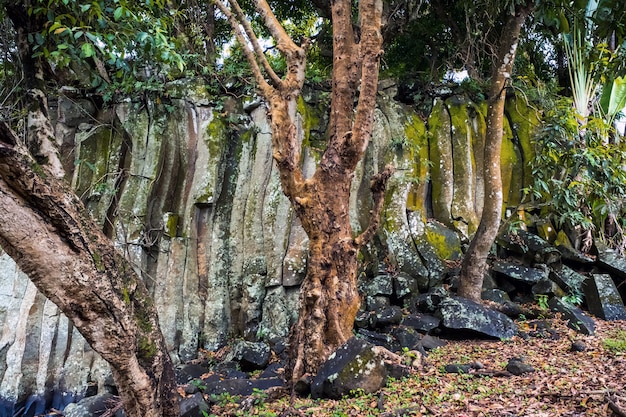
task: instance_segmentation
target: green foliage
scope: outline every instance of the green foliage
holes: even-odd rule
[[[626,146],[623,142],[611,143],[610,139],[614,133],[612,127],[606,124],[603,119],[590,116],[584,125],[576,116],[570,99],[560,98],[555,101],[553,107],[546,110],[544,116],[544,123],[534,140],[535,148],[535,158],[532,164],[533,184],[526,191],[532,200],[545,204],[549,213],[553,216],[556,224],[560,227],[567,223],[572,226],[579,226],[588,231],[594,230],[598,236],[611,246],[624,249],[626,239],[622,231],[626,224],[626,172],[623,168],[626,161]]]
[[[626,353],[626,330],[618,330],[614,332],[613,337],[608,338],[603,340],[603,346],[608,350],[616,354],[622,354]]]
[[[179,47],[171,33],[171,27],[177,13],[171,13],[162,0],[139,2],[131,2],[123,0],[98,0],[77,2],[66,0],[38,0],[27,10],[30,17],[42,21],[43,31],[28,34],[28,38],[36,57],[41,57],[57,68],[70,70],[79,78],[87,76],[86,80],[93,87],[101,90],[107,87],[110,81],[127,92],[137,86],[124,81],[130,78],[134,79],[148,71],[163,79],[172,78],[183,72],[185,65],[185,58],[179,51]]]
[[[189,383],[191,384],[201,391],[205,391],[207,387],[203,380],[201,379],[194,379]]]
[[[538,305],[541,310],[548,310],[549,306],[548,305],[548,301],[549,297],[547,295],[543,294],[537,294],[536,296],[535,294],[535,299]]]

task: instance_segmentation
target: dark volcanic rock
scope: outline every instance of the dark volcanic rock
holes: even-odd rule
[[[449,364],[444,367],[446,373],[468,373],[472,368],[470,364]]]
[[[496,288],[490,289],[485,290],[481,293],[481,297],[483,300],[487,300],[502,304],[506,301],[510,301],[510,297],[506,292]]]
[[[393,290],[396,297],[400,299],[412,294],[416,294],[418,291],[418,284],[417,279],[405,273],[400,272],[400,273],[393,277]]]
[[[89,417],[100,416],[112,409],[119,403],[120,399],[110,393],[106,393],[101,395],[85,398],[76,403],[70,404],[64,409],[64,417]],[[120,409],[115,413],[111,415],[118,417],[124,416],[126,414]]]
[[[366,393],[373,393],[385,385],[387,378],[387,372],[383,359],[377,355],[372,344],[352,337],[323,363],[318,373],[314,378],[311,387],[311,397],[316,398],[327,398],[338,399],[357,390],[361,390]]]
[[[392,295],[393,291],[393,280],[391,275],[387,274],[380,274],[373,277],[367,277],[359,282],[359,288],[362,293],[371,296],[383,295],[388,296]]]
[[[514,282],[519,282],[527,284],[535,284],[548,277],[548,272],[547,268],[533,268],[503,260],[498,260],[492,264],[491,270],[501,275]]]
[[[448,292],[442,287],[438,287],[429,292],[424,294],[420,294],[416,297],[412,297],[409,307],[410,311],[415,314],[420,313],[432,313],[437,310],[441,301],[449,296]]]
[[[557,248],[561,254],[563,260],[566,261],[578,264],[591,264],[595,262],[593,258],[573,248],[568,247],[564,245],[558,245]]]
[[[518,330],[514,322],[508,317],[501,312],[488,309],[480,304],[461,297],[451,297],[442,301],[438,312],[442,320],[442,325],[446,328],[451,329],[470,330],[490,337],[507,339],[512,337],[517,334]]]
[[[427,333],[434,329],[438,327],[441,321],[440,319],[430,315],[418,313],[419,314],[411,314],[404,317],[401,324],[405,326],[410,327],[418,331],[423,333]]]
[[[560,264],[561,260],[561,253],[555,247],[545,240],[538,236],[523,230],[519,230],[514,233],[509,233],[498,236],[497,241],[500,245],[513,252],[520,254],[528,262],[545,264],[551,266]]]
[[[395,324],[399,324],[401,322],[403,314],[401,308],[397,306],[391,306],[376,312],[376,325],[382,327]]]
[[[236,361],[240,363],[242,370],[247,371],[263,369],[267,366],[270,358],[270,348],[268,344],[263,342],[259,342],[239,341],[233,348],[233,349],[227,357],[227,360]]]
[[[555,270],[550,271],[550,279],[557,284],[564,290],[570,292],[580,292],[586,277],[565,265],[560,268]]]
[[[273,387],[280,387],[284,386],[282,379],[277,377],[273,378],[245,379],[229,379],[217,380],[213,379],[205,381],[204,393],[207,394],[212,401],[217,401],[221,395],[226,394],[233,396],[249,396],[256,390],[266,390]]]
[[[535,372],[535,369],[529,364],[525,362],[523,358],[517,358],[517,357],[510,360],[507,365],[506,370],[512,374],[517,376],[521,375],[525,373]]]
[[[406,348],[410,350],[418,349],[422,349],[421,343],[422,335],[413,328],[401,325],[394,329],[393,334],[395,338],[398,342],[400,348]]]
[[[375,331],[371,331],[366,329],[359,329],[357,332],[357,337],[366,341],[374,345],[381,346],[393,352],[398,351],[400,347],[397,341],[392,335],[388,334],[380,333]]]
[[[620,278],[621,282],[622,281],[626,280],[626,258],[619,255],[616,251],[602,247],[598,247],[598,255],[597,264],[602,268],[608,271],[613,275]]]
[[[593,319],[585,314],[581,309],[563,301],[556,297],[550,299],[548,304],[551,310],[561,313],[564,319],[568,320],[568,327],[569,327],[583,334],[592,335],[595,333],[595,323]]]
[[[588,309],[592,314],[605,320],[626,320],[626,312],[623,301],[611,276],[607,274],[594,274],[585,281],[584,290]]]
[[[202,417],[211,410],[208,405],[204,400],[202,393],[198,392],[190,396],[182,399],[179,404],[181,417]]]
[[[424,335],[420,342],[421,346],[427,351],[442,347],[447,345],[447,342],[435,336],[429,335]]]

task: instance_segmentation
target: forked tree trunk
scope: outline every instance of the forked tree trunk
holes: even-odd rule
[[[351,0],[338,0],[331,2],[332,14],[334,55],[329,134],[327,148],[315,173],[310,179],[304,179],[300,167],[299,141],[296,135],[295,116],[296,102],[304,81],[305,54],[303,49],[294,44],[276,20],[265,0],[255,0],[256,7],[275,40],[278,48],[286,58],[289,71],[284,79],[279,79],[269,66],[247,20],[235,0],[229,0],[230,8],[222,0],[214,0],[218,7],[229,19],[250,63],[262,94],[268,102],[272,126],[273,152],[279,171],[283,191],[290,200],[309,238],[309,253],[306,276],[301,287],[299,317],[291,331],[289,341],[291,383],[295,382],[307,373],[316,373],[320,364],[335,350],[352,336],[353,325],[360,302],[356,280],[358,251],[371,237],[378,226],[386,183],[392,172],[390,167],[373,178],[374,207],[370,224],[362,234],[355,238],[350,224],[349,209],[350,186],[356,165],[362,157],[370,140],[374,117],[382,39],[381,32],[382,0],[363,0],[359,2],[360,40],[353,31]],[[356,113],[354,104],[357,97]]]
[[[462,264],[458,294],[478,302],[481,298],[482,286],[485,272],[487,267],[487,257],[497,235],[501,220],[503,200],[500,157],[503,132],[504,107],[506,96],[506,84],[511,76],[521,28],[526,18],[532,10],[532,3],[528,1],[526,5],[518,6],[514,15],[509,15],[502,30],[498,52],[498,60],[493,72],[488,100],[487,128],[485,141],[484,166],[484,206],[480,223],[467,251]]]
[[[128,262],[114,249],[113,244],[101,231],[81,202],[63,180],[57,180],[47,166],[37,164],[5,123],[0,123],[0,245],[15,261],[42,293],[57,305],[72,322],[94,350],[110,364],[116,384],[128,416],[178,416],[173,367],[160,331],[155,307],[143,283],[136,275]]]

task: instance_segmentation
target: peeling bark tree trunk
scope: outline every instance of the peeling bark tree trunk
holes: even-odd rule
[[[127,415],[132,416],[178,416],[178,405],[175,395],[175,378],[172,364],[160,331],[155,307],[143,283],[135,274],[129,263],[116,252],[111,241],[99,229],[79,199],[63,181],[56,179],[47,166],[37,164],[5,123],[0,123],[0,246],[9,254],[43,294],[60,308],[85,338],[92,348],[109,363]]]
[[[355,237],[350,225],[349,208],[350,187],[356,165],[362,157],[370,140],[374,117],[382,39],[381,28],[382,0],[363,0],[359,2],[360,39],[356,39],[351,19],[352,5],[350,0],[331,1],[334,53],[331,113],[328,144],[318,168],[311,179],[304,179],[300,167],[299,141],[296,135],[295,118],[296,102],[304,81],[305,51],[290,39],[276,20],[265,0],[255,0],[256,7],[287,60],[289,70],[284,80],[277,77],[268,64],[249,24],[235,0],[231,0],[229,9],[221,0],[215,0],[218,7],[229,18],[241,45],[253,45],[245,51],[262,93],[268,103],[272,126],[274,158],[278,167],[283,191],[290,200],[309,238],[309,253],[306,276],[301,288],[299,317],[291,332],[289,340],[291,383],[295,382],[308,373],[316,373],[321,363],[351,336],[355,317],[360,304],[357,288],[357,252],[370,238],[378,227],[385,186],[393,169],[388,168],[374,177],[371,184],[374,197],[374,206],[371,223],[361,235]],[[261,66],[265,70],[266,78],[261,74]],[[358,95],[356,113],[354,102]]]
[[[458,295],[480,302],[484,275],[487,267],[487,257],[497,235],[501,220],[503,200],[500,157],[503,134],[503,123],[506,94],[506,83],[510,78],[512,71],[521,28],[526,18],[533,8],[530,2],[524,6],[518,6],[514,15],[508,15],[501,33],[498,54],[498,60],[493,72],[488,101],[487,127],[485,143],[484,162],[484,206],[480,223],[462,263],[460,283],[458,291]]]

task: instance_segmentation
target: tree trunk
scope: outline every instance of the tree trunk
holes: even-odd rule
[[[283,80],[278,78],[269,65],[248,21],[235,0],[229,0],[230,7],[220,0],[214,2],[229,20],[249,62],[262,94],[268,103],[272,127],[273,155],[278,167],[283,191],[291,202],[309,238],[309,253],[306,276],[301,287],[299,317],[290,334],[289,345],[291,383],[297,382],[306,373],[316,373],[320,364],[333,352],[352,336],[353,325],[360,302],[356,280],[358,251],[371,237],[378,226],[386,182],[393,171],[389,168],[374,177],[371,184],[374,195],[374,207],[370,224],[360,236],[354,237],[350,224],[349,209],[350,184],[357,164],[363,156],[371,137],[376,103],[379,62],[382,42],[381,29],[382,0],[363,0],[359,2],[360,37],[358,41],[353,30],[351,0],[337,0],[330,3],[332,13],[334,58],[329,133],[329,141],[318,168],[311,179],[304,179],[300,167],[300,144],[296,135],[295,115],[297,99],[304,81],[305,51],[293,43],[274,16],[266,0],[255,0],[256,8],[276,42],[277,47],[286,58],[289,71]],[[354,104],[358,95],[356,113]]]
[[[58,306],[94,349],[109,363],[127,415],[132,416],[175,416],[179,415],[174,370],[159,327],[155,307],[143,283],[126,260],[115,251],[113,244],[92,219],[82,203],[63,179],[65,174],[57,151],[45,93],[45,61],[34,57],[27,35],[43,30],[43,23],[27,13],[29,2],[6,5],[7,14],[15,27],[17,48],[23,67],[27,94],[24,99],[28,113],[24,145],[6,123],[0,123],[0,245],[15,261],[41,292]]]
[[[461,269],[461,276],[458,294],[475,301],[480,301],[484,276],[487,266],[487,257],[497,235],[501,219],[503,207],[502,183],[500,162],[503,131],[504,108],[506,96],[506,83],[510,79],[512,71],[521,28],[526,18],[532,10],[531,2],[525,5],[517,7],[514,15],[509,15],[501,32],[497,63],[492,76],[488,102],[487,126],[484,157],[484,205],[480,224],[464,258]]]
[[[64,182],[55,178],[47,166],[37,164],[7,125],[3,122],[0,126],[0,245],[16,262],[43,294],[57,305],[76,327],[94,350],[109,363],[127,415],[132,416],[178,416],[173,367],[160,331],[155,307],[145,287],[126,260],[116,252],[111,241],[99,229],[82,203]]]

